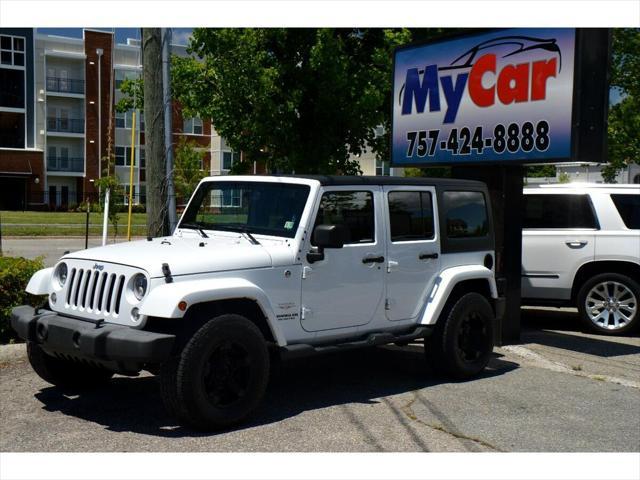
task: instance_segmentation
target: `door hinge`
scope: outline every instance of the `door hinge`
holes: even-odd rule
[[[311,273],[313,270],[312,268],[307,266],[303,266],[302,274],[302,278],[304,279],[308,278]]]
[[[395,303],[396,302],[392,299],[388,298],[385,301],[385,310],[391,310],[391,309]]]
[[[389,259],[387,266],[387,272],[390,273],[398,266],[398,262],[390,260]]]
[[[311,310],[307,308],[304,306],[302,306],[301,311],[301,319],[303,320],[308,317],[311,313]]]

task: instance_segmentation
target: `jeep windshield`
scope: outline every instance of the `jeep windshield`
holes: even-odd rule
[[[307,185],[264,182],[248,182],[210,181],[202,184],[196,192],[181,220],[179,228],[188,228],[200,231],[205,230],[236,231],[251,234],[259,234],[294,238],[311,188]]]

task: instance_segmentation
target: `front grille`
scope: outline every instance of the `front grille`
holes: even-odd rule
[[[79,268],[72,268],[69,277],[69,284],[66,296],[66,307],[76,308],[80,310],[94,313],[109,314],[116,317],[119,314],[125,282],[125,276],[96,270]]]

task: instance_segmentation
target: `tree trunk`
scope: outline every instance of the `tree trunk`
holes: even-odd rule
[[[164,141],[164,125],[162,75],[161,34],[161,28],[142,28],[142,37],[144,100],[146,176],[146,192],[147,232],[148,236],[155,237],[166,234],[166,214],[167,196],[166,167]]]

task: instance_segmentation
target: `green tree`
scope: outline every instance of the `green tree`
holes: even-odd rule
[[[176,59],[172,73],[174,92],[187,112],[212,119],[216,129],[234,150],[242,151],[245,162],[264,161],[270,170],[303,173],[358,173],[358,162],[350,159],[350,154],[361,154],[368,145],[386,159],[388,155],[388,135],[376,139],[374,127],[389,124],[392,51],[395,47],[410,41],[411,33],[406,29],[194,29],[190,50],[201,59],[187,58]]]
[[[618,102],[609,106],[608,131],[608,163],[603,170],[603,176],[607,182],[614,182],[616,174],[627,165],[633,163],[640,163],[640,37],[640,29],[634,28],[613,29],[611,73],[611,87],[614,93],[622,99]]]
[[[182,137],[175,149],[174,180],[175,188],[177,197],[186,202],[194,191],[201,179],[205,177],[206,173],[202,169],[202,164],[204,157],[204,152],[197,150],[195,143],[191,142]]]
[[[555,165],[540,165],[538,166],[529,166],[525,167],[525,177],[541,178],[552,177],[556,177],[556,169]]]
[[[404,169],[404,177],[420,177],[443,178],[451,178],[451,167],[441,166],[436,166],[434,167],[416,168],[410,167]]]
[[[144,86],[142,78],[137,78],[135,79],[125,79],[120,85],[120,90],[123,95],[121,99],[116,104],[116,109],[120,114],[131,110],[138,109],[142,110],[144,107]]]

